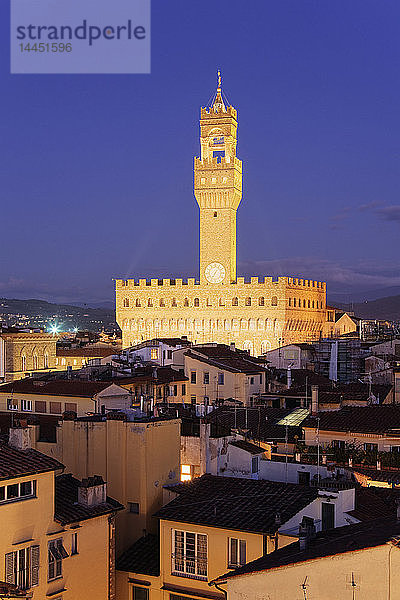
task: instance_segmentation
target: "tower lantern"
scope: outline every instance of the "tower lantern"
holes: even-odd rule
[[[242,197],[242,163],[236,156],[237,132],[237,111],[224,100],[220,73],[218,70],[218,83],[216,92],[209,107],[201,108],[200,135],[201,157],[194,160],[194,193],[200,209],[200,282],[206,284],[224,284],[236,282],[236,212]]]

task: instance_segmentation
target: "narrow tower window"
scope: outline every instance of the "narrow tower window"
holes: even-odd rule
[[[259,300],[259,306],[264,306],[265,302],[265,301],[264,297],[260,297]]]
[[[124,298],[123,302],[123,306],[125,307],[129,307],[129,300],[128,298]]]
[[[232,300],[232,306],[238,306],[238,298],[236,297],[235,296]]]
[[[195,298],[194,301],[194,305],[195,307],[199,307],[199,298]]]

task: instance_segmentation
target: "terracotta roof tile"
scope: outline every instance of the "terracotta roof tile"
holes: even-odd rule
[[[11,447],[8,444],[0,443],[0,479],[2,480],[15,478],[23,476],[36,474],[64,469],[64,466],[58,461],[42,453],[32,449],[22,451]]]
[[[160,542],[157,535],[148,534],[138,540],[118,558],[116,565],[117,570],[152,576],[158,576],[160,573]]]

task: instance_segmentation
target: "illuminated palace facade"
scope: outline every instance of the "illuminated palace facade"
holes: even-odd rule
[[[237,134],[237,111],[224,101],[219,77],[217,92],[209,108],[201,108],[200,131],[201,157],[194,159],[194,193],[200,209],[200,278],[176,279],[116,279],[116,317],[123,334],[123,348],[154,337],[172,337],[185,336],[195,343],[215,342],[228,344],[234,341],[237,347],[249,350],[251,354],[258,355],[283,344],[308,341],[319,338],[326,322],[326,283],[291,277],[252,277],[248,279],[236,276],[236,212],[242,197],[242,163],[236,156]]]

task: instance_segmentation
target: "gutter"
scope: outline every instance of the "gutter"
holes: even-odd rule
[[[215,580],[208,582],[209,587],[210,586],[215,586],[216,589],[224,594],[225,600],[228,600],[228,594],[227,590],[223,589],[224,588],[219,587]],[[224,582],[220,582],[225,584],[226,582],[225,580]]]

